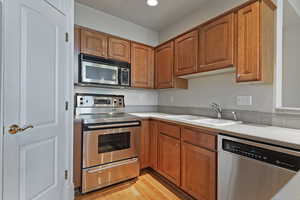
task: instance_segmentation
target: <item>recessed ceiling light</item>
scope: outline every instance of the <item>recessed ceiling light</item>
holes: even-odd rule
[[[147,4],[148,6],[152,6],[153,7],[158,5],[158,0],[147,0]]]

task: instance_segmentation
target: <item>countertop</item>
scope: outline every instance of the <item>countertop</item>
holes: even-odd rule
[[[188,115],[180,115],[161,113],[156,113],[150,112],[152,113],[129,113],[143,119],[155,119],[186,124],[187,125],[192,125],[219,133],[254,140],[259,142],[263,142],[290,148],[300,150],[300,130],[296,129],[285,128],[273,126],[264,125],[256,124],[250,124],[246,123],[230,125],[222,126],[217,126],[200,123],[196,122],[192,120],[184,119],[179,116],[184,116],[187,118],[191,117],[208,118],[208,117]]]

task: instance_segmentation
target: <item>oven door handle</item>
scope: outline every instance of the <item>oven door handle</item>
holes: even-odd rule
[[[102,166],[92,169],[87,170],[87,173],[102,173],[100,172],[106,169],[113,168],[111,167],[116,167],[121,165],[133,163],[138,161],[138,159],[137,158],[133,158],[133,159],[122,161],[114,163],[109,164]]]
[[[121,127],[136,126],[140,126],[140,122],[131,122],[129,123],[124,123],[114,124],[98,125],[90,125],[86,127],[89,129],[95,129],[110,128]]]

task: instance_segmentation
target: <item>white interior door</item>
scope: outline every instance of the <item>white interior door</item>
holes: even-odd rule
[[[66,23],[66,17],[43,0],[5,0],[4,5],[5,18],[4,22],[5,26],[4,75],[4,148],[3,199],[8,200],[60,200],[63,191],[65,163],[66,155],[65,149],[66,125],[65,109],[66,85],[66,72],[67,66],[66,62],[67,46],[65,41]],[[9,133],[9,128],[15,124],[22,128],[32,125],[34,128],[12,134]]]

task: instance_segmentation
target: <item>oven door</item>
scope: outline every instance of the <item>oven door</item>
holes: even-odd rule
[[[119,85],[119,67],[117,66],[108,65],[104,64],[82,61],[81,66],[81,82],[84,83],[92,83],[110,85]]]
[[[83,168],[91,167],[112,162],[137,157],[138,155],[138,139],[139,135],[140,127],[136,126],[135,127],[115,128],[103,129],[87,131],[84,131],[83,142]]]

